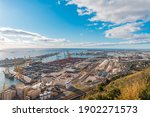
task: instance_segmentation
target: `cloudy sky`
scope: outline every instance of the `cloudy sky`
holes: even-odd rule
[[[108,48],[139,48],[150,49],[150,0],[0,0],[0,49],[11,48],[70,48]]]

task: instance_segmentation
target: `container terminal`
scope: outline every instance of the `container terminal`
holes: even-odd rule
[[[12,86],[6,89],[5,82],[3,86],[3,90],[0,94],[0,99],[7,100],[54,100],[61,99],[65,100],[70,99],[79,99],[87,93],[93,87],[100,83],[106,82],[114,77],[119,76],[130,74],[147,67],[150,65],[150,55],[146,53],[130,52],[132,53],[127,52],[123,52],[122,57],[120,53],[119,56],[112,56],[112,54],[105,53],[100,56],[96,56],[92,58],[72,57],[73,53],[71,54],[67,51],[67,57],[63,59],[59,59],[54,61],[49,62],[35,61],[30,60],[25,62],[24,65],[14,64],[14,70],[10,70],[6,62],[5,65],[5,69],[4,73],[6,77],[12,80],[17,79],[21,81],[22,83],[16,85],[12,85]],[[87,53],[77,53],[84,55],[90,53],[95,55],[97,51],[91,51]],[[41,57],[45,57],[49,55],[43,56]]]

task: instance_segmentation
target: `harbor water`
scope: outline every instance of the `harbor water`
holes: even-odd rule
[[[0,50],[0,60],[3,60],[7,58],[11,59],[16,58],[30,57],[33,57],[46,54],[57,52],[61,52],[60,53],[58,56],[54,56],[43,59],[42,63],[43,62],[48,62],[56,60],[65,58],[67,55],[66,56],[65,52],[68,51],[71,53],[82,52],[86,50],[84,49],[10,49],[8,50]],[[11,86],[11,85],[15,85],[21,82],[17,80],[16,79],[12,80],[5,78],[3,72],[4,68],[2,67],[0,67],[0,90],[1,92],[4,83],[5,83],[7,88]],[[84,58],[88,56],[82,56]],[[80,57],[78,56],[80,55],[76,56],[76,57]]]
[[[6,86],[6,88],[7,88],[11,86],[11,85],[15,85],[21,82],[16,79],[12,80],[5,78],[3,72],[4,68],[0,67],[0,92],[2,90],[4,82]]]

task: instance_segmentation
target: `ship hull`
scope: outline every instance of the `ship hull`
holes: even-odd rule
[[[5,73],[4,71],[5,78],[7,78],[13,80],[14,79],[14,75],[13,75],[10,73]]]

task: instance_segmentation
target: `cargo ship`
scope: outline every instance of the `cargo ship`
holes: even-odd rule
[[[5,76],[5,78],[7,78],[13,80],[14,79],[14,75],[9,71],[9,68],[6,61],[5,64],[5,70],[3,72]]]
[[[7,78],[13,80],[15,76],[8,71],[3,71],[3,72],[5,76],[5,78]]]

